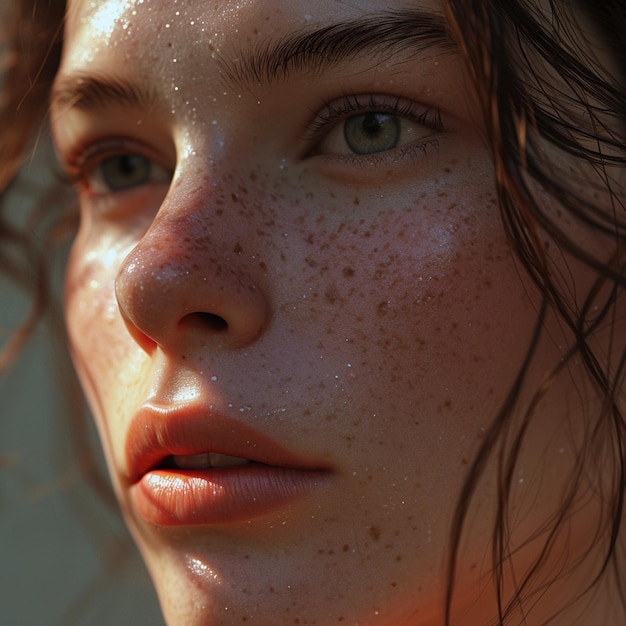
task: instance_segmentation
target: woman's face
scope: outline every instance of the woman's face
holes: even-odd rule
[[[79,188],[82,220],[67,273],[67,320],[78,371],[95,416],[121,507],[152,574],[170,624],[440,624],[451,519],[467,467],[516,376],[531,339],[538,301],[529,283],[524,285],[499,220],[490,160],[458,50],[447,37],[442,7],[435,0],[261,1],[70,0],[62,66],[54,88],[52,124],[60,157]],[[520,514],[511,531],[520,543],[552,512],[574,455],[561,404],[539,405],[544,413],[516,470],[512,497]],[[489,480],[470,515],[457,583],[459,615],[490,615],[491,604],[479,600],[488,574],[494,501]],[[528,385],[535,389],[560,357],[558,336],[541,343]]]

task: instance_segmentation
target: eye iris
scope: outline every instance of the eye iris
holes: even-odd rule
[[[102,179],[111,190],[121,190],[130,188],[144,183],[148,181],[150,177],[150,161],[143,156],[130,154],[131,155],[118,155],[105,159],[101,164],[101,171]]]
[[[368,154],[390,150],[396,147],[400,140],[400,121],[398,116],[375,112],[370,112],[354,116],[347,119],[344,124],[344,137],[350,149],[357,154]]]

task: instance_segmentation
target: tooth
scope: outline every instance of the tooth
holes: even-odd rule
[[[201,453],[201,454],[181,456],[173,456],[173,464],[180,469],[205,469],[211,467],[211,453]]]
[[[246,459],[242,458],[225,455],[211,452],[212,453],[208,453],[210,465],[213,468],[217,468],[241,465],[249,463],[250,461]]]

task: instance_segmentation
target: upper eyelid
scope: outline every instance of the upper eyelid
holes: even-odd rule
[[[68,165],[77,169],[84,169],[90,161],[101,161],[111,156],[124,153],[136,152],[140,151],[132,147],[127,139],[108,138],[103,140],[90,142],[86,147],[75,150],[68,158]]]
[[[305,139],[310,140],[315,138],[320,131],[335,121],[340,122],[353,114],[364,113],[371,111],[379,111],[396,114],[420,122],[419,118],[424,118],[430,113],[435,113],[439,128],[443,128],[441,121],[441,111],[436,107],[419,103],[408,98],[383,94],[354,94],[334,99],[325,103],[314,116],[307,126]]]
[[[87,170],[92,169],[106,159],[117,155],[132,154],[138,154],[168,169],[173,169],[166,164],[164,158],[157,151],[141,141],[122,137],[111,137],[88,141],[73,147],[65,155],[61,154],[61,162],[66,172],[79,175],[85,174]]]

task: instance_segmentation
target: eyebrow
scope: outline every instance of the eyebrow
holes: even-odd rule
[[[159,108],[157,92],[142,85],[136,84],[126,80],[113,78],[106,75],[99,76],[77,72],[56,80],[51,93],[51,109],[76,108],[80,110],[88,110],[102,108],[116,104],[144,110],[153,110]]]
[[[433,48],[443,52],[454,52],[458,48],[449,33],[444,15],[417,9],[406,9],[369,13],[353,20],[336,23],[310,31],[297,32],[252,48],[241,48],[235,58],[216,57],[224,80],[232,86],[243,88],[250,85],[274,83],[287,80],[292,73],[320,74],[331,67],[364,55],[378,64],[387,62],[400,54],[409,59]],[[104,108],[113,104],[148,110],[159,109],[157,93],[144,85],[105,76],[77,73],[58,78],[53,90],[51,100],[53,108],[74,107],[81,109]]]
[[[370,13],[355,20],[337,23],[309,32],[297,32],[277,41],[271,41],[252,49],[242,49],[239,59],[229,60],[219,56],[218,60],[230,83],[241,87],[250,84],[270,83],[288,79],[291,73],[309,73],[320,74],[330,67],[363,55],[375,59],[377,63],[383,63],[402,53],[410,57],[418,55],[431,48],[438,48],[442,51],[453,52],[458,48],[447,30],[445,16],[425,11],[424,10],[402,10]]]

